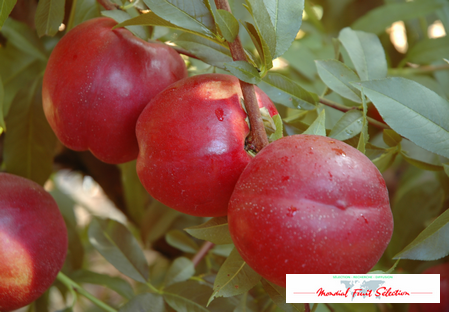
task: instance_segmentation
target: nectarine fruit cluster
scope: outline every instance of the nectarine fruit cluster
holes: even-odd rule
[[[137,158],[137,173],[143,185],[154,198],[173,208],[190,215],[207,217],[228,216],[230,232],[237,249],[247,263],[265,278],[281,286],[285,286],[285,273],[367,273],[380,258],[392,235],[393,223],[386,185],[379,171],[366,156],[343,142],[320,136],[296,135],[280,139],[270,144],[253,158],[245,149],[245,140],[249,132],[246,113],[241,100],[242,95],[237,77],[221,74],[205,74],[188,78],[184,62],[175,51],[161,43],[150,43],[136,38],[126,29],[111,29],[117,23],[107,18],[99,18],[84,23],[71,30],[58,44],[51,55],[44,79],[43,92],[44,109],[49,122],[57,136],[67,147],[77,150],[89,150],[101,160],[111,163],[121,163]],[[259,107],[267,110],[271,117],[279,113],[266,94],[256,87],[256,91]]]

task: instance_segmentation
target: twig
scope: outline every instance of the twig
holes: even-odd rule
[[[103,6],[105,10],[113,10],[118,9],[121,7],[117,4],[113,3],[109,0],[97,0],[98,3]]]
[[[333,108],[340,111],[345,112],[349,111],[353,109],[360,109],[357,107],[350,107],[344,106],[326,99],[320,97],[320,103]],[[367,121],[372,125],[378,128],[383,129],[391,129],[389,126],[372,118],[367,116]]]
[[[324,303],[329,310],[329,311],[334,312],[335,311],[328,303]]]
[[[196,266],[198,265],[200,261],[201,261],[208,252],[208,251],[214,247],[214,244],[208,241],[206,241],[197,252],[192,259],[193,265]]]
[[[310,312],[310,307],[309,303],[304,303],[305,311],[306,312]]]
[[[422,66],[414,68],[413,67],[401,68],[397,68],[389,69],[388,71],[388,75],[391,76],[401,76],[415,74],[423,74],[432,73],[436,71],[447,70],[449,70],[449,64],[444,64],[442,65],[434,65]]]
[[[251,127],[250,132],[250,138],[248,142],[251,148],[257,152],[259,151],[269,143],[268,138],[266,134],[255,93],[254,85],[245,82],[240,80],[240,84],[242,91],[245,106]],[[246,55],[238,35],[233,42],[228,42],[231,54],[234,61],[247,61]],[[231,12],[229,4],[227,0],[214,0],[217,8]]]

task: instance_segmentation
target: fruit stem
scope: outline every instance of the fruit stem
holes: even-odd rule
[[[306,312],[310,312],[310,308],[309,303],[304,303],[305,311]]]
[[[250,148],[257,152],[270,143],[266,134],[259,108],[255,92],[254,85],[245,82],[240,80],[240,84],[242,91],[245,107],[249,118],[250,128],[250,134],[248,142]],[[233,42],[228,42],[231,54],[234,61],[247,61],[246,55],[238,35]],[[225,10],[232,13],[229,4],[227,0],[214,0],[217,9]]]
[[[88,299],[97,306],[105,311],[110,312],[117,312],[117,310],[116,310],[89,293],[76,283],[60,271],[57,276],[57,279],[67,287],[68,289],[72,289],[76,292],[82,295]]]
[[[214,244],[208,241],[206,241],[197,252],[192,259],[193,265],[196,267],[199,263],[204,257],[208,252],[208,251],[214,247]]]
[[[350,107],[339,104],[321,97],[320,97],[319,101],[320,103],[333,108],[340,111],[345,112],[355,109],[359,109],[359,107]],[[391,129],[389,126],[372,118],[367,116],[367,121],[372,125],[378,128],[383,129]]]

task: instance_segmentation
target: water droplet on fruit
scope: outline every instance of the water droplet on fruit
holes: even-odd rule
[[[219,108],[215,110],[215,115],[216,115],[218,120],[221,121],[225,120],[224,119],[224,113],[223,109]]]
[[[366,224],[368,224],[368,221],[366,217],[362,214],[361,215],[361,216],[365,221]]]
[[[332,150],[336,152],[337,155],[340,155],[344,157],[346,156],[346,154],[342,149],[338,148],[332,148]]]
[[[287,216],[292,217],[296,214],[297,210],[298,209],[292,206],[286,210],[289,212],[287,212]]]

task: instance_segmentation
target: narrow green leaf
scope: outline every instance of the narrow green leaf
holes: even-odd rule
[[[189,253],[195,253],[199,248],[198,246],[187,234],[180,230],[175,229],[168,232],[165,236],[165,238],[168,244],[182,251]]]
[[[279,139],[283,137],[283,123],[281,118],[279,114],[275,115],[272,118],[275,124],[276,130],[276,131],[269,136],[269,142],[272,142]]]
[[[113,277],[105,274],[101,274],[86,270],[79,270],[70,274],[70,278],[74,281],[79,284],[85,283],[104,286],[116,292],[125,298],[129,300],[134,296],[134,292],[130,284],[125,280],[119,277]]]
[[[426,39],[419,42],[410,49],[408,50],[406,58],[407,61],[417,64],[431,64],[432,62],[440,60],[449,55],[449,37],[445,36],[440,38],[430,39]]]
[[[393,130],[389,129],[384,129],[383,132],[383,140],[388,146],[393,147],[397,146],[402,141],[402,137]]]
[[[344,97],[357,103],[361,103],[361,98],[360,91],[353,87],[349,82],[357,82],[361,80],[358,77],[349,67],[342,63],[336,60],[321,60],[316,62],[318,73],[322,81],[331,89],[340,95]]]
[[[324,108],[315,120],[303,134],[307,134],[316,135],[326,136],[325,119],[325,111]]]
[[[270,98],[272,101],[291,108],[310,110],[315,109],[318,98],[307,91],[292,80],[282,75],[269,72],[258,85]]]
[[[364,92],[370,99],[376,107],[387,124],[400,135],[409,139],[417,145],[434,153],[441,155],[445,157],[449,157],[449,122],[449,103],[432,91],[413,81],[403,78],[388,78],[380,80],[363,82],[353,85],[359,89],[363,88]]]
[[[229,297],[241,294],[246,292],[253,288],[260,280],[261,276],[254,271],[241,257],[237,250],[235,248],[220,268],[218,273],[214,282],[214,291],[209,300],[209,304],[214,298],[223,297]]]
[[[74,226],[66,222],[67,227],[68,241],[68,249],[66,258],[65,263],[65,267],[69,270],[77,270],[81,269],[84,263],[84,257],[85,253],[83,245],[78,233],[76,226]]]
[[[444,170],[444,171],[448,177],[449,175],[449,164],[443,164]]]
[[[75,11],[73,17],[72,24],[68,23],[66,30],[67,31],[71,30],[72,28],[85,21],[100,16],[100,10],[104,8],[101,7],[97,1],[93,0],[76,0],[76,4]]]
[[[59,31],[59,27],[63,21],[64,15],[65,0],[40,0],[37,5],[35,17],[35,23],[37,32],[39,37],[41,37],[45,35],[49,36],[53,36]]]
[[[186,281],[188,282],[174,284],[164,290],[163,296],[168,305],[178,312],[209,312],[204,306],[206,305],[205,297],[201,298],[203,294],[207,294],[211,290],[208,286],[199,284],[192,281]]]
[[[22,23],[9,18],[4,23],[2,30],[2,35],[6,37],[10,43],[22,51],[35,57],[45,62],[47,61],[47,57],[44,53],[39,41],[34,31],[33,31],[26,25]]]
[[[396,3],[391,2],[372,10],[354,22],[351,28],[378,34],[384,33],[386,28],[390,27],[393,23],[400,20],[405,21],[415,18],[422,17],[436,11],[443,6],[444,2],[437,0],[427,0],[425,1],[412,1]]]
[[[144,0],[144,3],[149,7],[151,11],[162,19],[169,22],[170,24],[178,26],[180,28],[204,35],[211,38],[215,38],[215,24],[209,10],[202,0],[186,0],[182,1],[172,0]]]
[[[407,259],[428,261],[435,260],[445,257],[449,254],[449,240],[447,239],[449,236],[449,210],[447,210],[442,214],[423,231],[419,234],[417,238],[407,246],[400,252],[393,257],[393,259]]]
[[[397,147],[393,147],[386,150],[386,152],[380,156],[372,160],[372,161],[376,166],[380,172],[383,172],[389,168],[393,163],[395,159],[398,154],[398,149]]]
[[[289,48],[296,36],[301,26],[304,7],[304,0],[298,0],[294,1],[284,0],[275,1],[267,0],[262,1],[266,7],[266,8],[275,32],[276,44],[275,54],[272,54],[274,59],[284,54]]]
[[[304,304],[294,303],[295,304],[286,303],[286,289],[277,285],[271,283],[264,279],[261,280],[263,288],[277,306],[281,309],[286,312],[304,312],[305,310]]]
[[[267,70],[271,68],[272,68],[272,59],[270,51],[268,46],[266,42],[263,38],[260,37],[260,34],[254,25],[250,23],[241,21],[248,33],[249,34],[252,41],[255,46],[258,53],[262,61],[262,64],[266,71]]]
[[[200,225],[190,227],[185,229],[185,231],[194,237],[200,239],[209,241],[217,245],[225,244],[229,244],[233,243],[230,235],[226,216],[220,217],[213,218],[204,223]]]
[[[131,19],[133,17],[126,12],[119,10],[109,10],[105,11],[102,11],[101,14],[103,16],[109,17],[115,20],[117,23],[121,23]],[[148,34],[143,27],[139,25],[134,25],[136,26],[125,26],[125,28],[129,30],[135,35],[140,38],[144,40],[148,40]]]
[[[162,295],[151,293],[143,293],[134,297],[118,310],[118,312],[164,312],[166,311],[164,303],[164,299]]]
[[[422,148],[418,146],[412,142],[404,138],[401,142],[401,154],[405,160],[414,166],[420,168],[424,170],[439,171],[443,170],[443,166],[441,157]]]
[[[25,85],[15,98],[5,121],[8,129],[7,135],[5,135],[3,156],[6,171],[29,179],[43,185],[50,175],[53,169],[53,160],[55,148],[57,140],[47,121],[43,111],[41,90],[42,88],[42,77],[37,77],[29,85]]]
[[[1,30],[4,23],[7,18],[13,9],[17,1],[18,0],[0,0],[0,30]]]
[[[238,34],[239,30],[239,24],[236,18],[229,12],[225,10],[218,9],[216,12],[216,22],[224,38],[229,42],[234,42],[234,41]]]
[[[360,136],[359,141],[357,147],[358,150],[365,154],[366,150],[366,144],[368,143],[369,139],[368,129],[367,112],[368,108],[367,107],[366,99],[363,87],[361,90],[362,102],[363,111],[362,124],[362,129],[360,133]]]
[[[265,0],[245,0],[248,10],[254,19],[256,28],[259,35],[266,43],[270,52],[271,57],[274,59],[276,54],[276,30],[273,24],[269,13],[265,4]]]
[[[247,83],[256,84],[260,82],[261,80],[258,72],[256,68],[247,62],[245,61],[232,61],[234,62],[225,63],[224,65],[226,70],[227,70],[241,80],[247,82]]]
[[[121,179],[123,187],[125,201],[127,210],[129,213],[133,221],[140,225],[142,223],[144,214],[150,199],[145,189],[142,185],[137,174],[136,169],[136,161],[132,161],[122,164],[120,164],[119,167],[121,171]]]
[[[174,260],[167,273],[165,280],[165,287],[169,286],[176,283],[186,281],[195,274],[195,269],[192,261],[184,257],[181,257]]]
[[[435,171],[439,171],[443,170],[443,167],[432,164],[427,163],[407,156],[409,155],[401,149],[401,155],[407,162],[416,167],[423,170]]]
[[[166,206],[159,202],[155,200],[153,200],[151,205],[146,209],[141,226],[141,236],[145,244],[151,243],[164,236],[167,232],[177,217],[181,216],[179,212]]]
[[[147,283],[148,277],[149,267],[142,250],[134,237],[125,226],[118,222],[113,220],[102,220],[94,218],[91,222],[88,232],[90,242],[97,251],[101,254],[115,267],[122,273],[135,280],[143,283]]]
[[[362,81],[385,78],[387,74],[387,64],[383,47],[378,37],[373,34],[360,31],[355,31],[347,27],[340,31],[339,38],[340,41],[346,50],[359,76]]]
[[[363,113],[358,110],[353,109],[345,113],[337,122],[330,132],[329,137],[339,140],[343,141],[351,138],[357,135],[361,132],[363,125]]]
[[[4,89],[2,79],[0,75],[0,135],[5,129],[6,131],[6,127],[4,119],[4,112],[3,114],[4,106]]]
[[[213,66],[225,69],[225,63],[229,63],[233,61],[230,52],[228,48],[216,43],[212,41],[196,35],[188,33],[182,33],[175,42],[178,45],[184,48],[197,57],[202,61]]]

